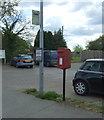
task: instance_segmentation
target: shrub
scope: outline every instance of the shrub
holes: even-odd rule
[[[59,96],[60,98],[60,95],[53,91],[48,91],[50,92],[43,93],[39,93],[35,96],[42,99],[52,100],[56,100]]]
[[[31,89],[27,89],[25,92],[28,94],[37,92],[38,91],[34,88],[29,88]]]

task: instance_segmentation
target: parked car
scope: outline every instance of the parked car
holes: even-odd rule
[[[57,66],[58,62],[58,55],[57,50],[44,50],[44,65],[48,67],[51,66]],[[39,65],[39,61],[35,61],[36,64]]]
[[[31,55],[24,54],[20,54],[16,56],[11,59],[10,64],[10,65],[14,66],[18,68],[18,67],[22,67],[25,66],[23,67],[28,66],[31,68],[32,68],[34,64],[34,61]]]
[[[87,59],[81,67],[79,68],[74,77],[73,82],[74,92],[75,90],[76,94],[81,95],[86,95],[88,93],[98,93],[103,94],[104,92],[104,59]]]
[[[58,60],[58,55],[57,50],[45,50],[44,53],[44,65],[48,67],[51,66],[57,66]]]

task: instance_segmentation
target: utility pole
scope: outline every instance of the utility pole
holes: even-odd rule
[[[62,37],[63,35],[64,25],[63,27],[62,25]]]
[[[39,46],[41,50],[41,57],[42,59],[39,63],[39,91],[42,92],[43,92],[43,91],[44,87],[43,89],[44,83],[44,73],[43,69],[44,65],[44,46],[43,33],[43,0],[40,0],[40,42]]]

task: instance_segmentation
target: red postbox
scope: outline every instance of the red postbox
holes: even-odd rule
[[[58,51],[58,68],[63,69],[71,68],[71,53],[70,49],[66,48],[59,48]]]
[[[66,74],[65,76],[66,70],[67,68],[71,68],[71,53],[70,49],[64,48],[59,48],[58,51],[58,68],[63,69],[63,101],[65,101],[65,78]]]

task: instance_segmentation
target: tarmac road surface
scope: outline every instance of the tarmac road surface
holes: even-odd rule
[[[77,108],[71,107],[72,106],[67,106],[64,102],[59,104],[59,103],[52,101],[43,100],[36,98],[35,97],[31,95],[27,95],[21,92],[25,89],[28,88],[36,88],[38,91],[39,87],[39,70],[38,66],[34,66],[34,68],[33,69],[29,68],[17,68],[7,65],[3,65],[2,74],[2,91],[2,117],[5,118],[102,118],[102,114],[88,111]],[[62,94],[62,70],[54,67],[45,67],[44,72],[44,91],[55,91]],[[66,79],[66,97],[81,99],[93,102],[97,104],[102,104],[102,98],[95,95],[85,96],[84,97],[76,95],[73,90],[71,81],[73,78],[74,74],[81,64],[82,63],[73,63],[71,68],[67,70]]]

